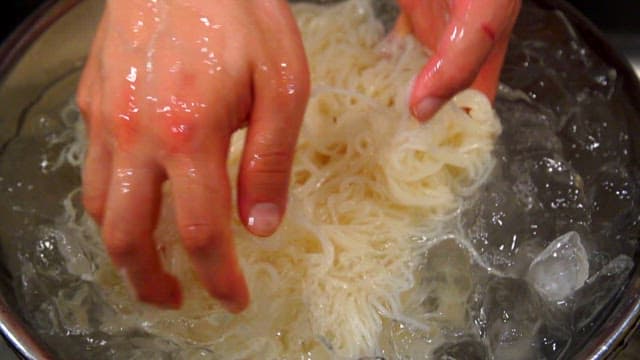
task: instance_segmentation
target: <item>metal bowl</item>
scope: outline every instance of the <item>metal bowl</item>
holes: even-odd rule
[[[0,49],[0,155],[4,154],[7,147],[16,136],[37,136],[41,130],[34,130],[23,120],[34,107],[45,108],[62,103],[73,92],[103,6],[102,0],[61,0],[47,2],[18,28],[6,41]],[[612,111],[621,115],[629,130],[632,148],[630,156],[635,166],[640,165],[640,88],[637,77],[629,65],[604,39],[601,33],[583,16],[564,0],[525,0],[523,13],[515,30],[514,42],[530,41],[533,35],[539,41],[551,44],[559,38],[576,36],[586,43],[589,49],[607,66],[616,70],[618,84],[614,90],[611,103]],[[0,215],[5,224],[0,231],[0,259],[0,331],[20,356],[30,359],[48,359],[60,355],[62,351],[45,342],[30,324],[32,314],[22,309],[14,290],[15,282],[19,281],[20,273],[16,271],[23,260],[16,256],[20,243],[15,240],[28,235],[20,229],[34,222],[52,220],[60,209],[55,205],[36,209],[23,205],[33,200],[28,192],[18,197],[8,194],[2,182],[8,180],[0,178],[0,182],[5,190]],[[564,358],[601,359],[613,357],[624,345],[640,318],[640,254],[635,251],[633,258],[636,265],[626,285],[616,293],[598,315],[575,339],[563,354]],[[61,173],[35,184],[48,190],[47,194],[52,200],[68,192],[79,180],[77,174]],[[507,86],[518,89],[522,73],[527,71],[517,53],[510,51],[502,78]],[[532,31],[541,16],[552,16],[560,19],[554,23],[560,27]],[[551,95],[541,100],[548,106],[561,106],[560,99]],[[564,21],[569,27],[559,26]],[[15,163],[2,166],[20,166]],[[51,93],[64,94],[56,97]]]

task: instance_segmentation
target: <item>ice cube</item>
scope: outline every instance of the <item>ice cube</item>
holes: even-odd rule
[[[597,324],[596,317],[623,288],[634,265],[633,259],[626,255],[619,255],[586,281],[584,287],[577,292],[574,297],[576,303],[575,307],[574,320],[577,328],[580,329],[585,327],[589,328]],[[585,328],[581,331],[585,332]]]
[[[592,206],[592,222],[597,228],[612,227],[617,231],[620,227],[619,221],[624,221],[628,218],[632,217],[631,213],[633,212],[635,199],[637,199],[639,190],[638,185],[638,181],[622,162],[614,161],[603,166],[593,178],[589,193],[589,200]]]
[[[564,318],[557,324],[543,323],[539,329],[537,334],[538,344],[539,342],[540,355],[539,359],[559,359],[569,346],[572,334],[569,323]],[[558,319],[553,319],[549,320],[547,317],[546,322],[558,322]]]
[[[589,220],[586,197],[584,190],[584,183],[582,177],[561,154],[542,153],[526,154],[513,159],[508,165],[508,169],[505,173],[509,178],[520,197],[530,199],[522,204],[529,208],[526,214],[530,222],[538,224],[542,222],[547,224],[546,229],[549,233],[544,236],[554,236],[570,230],[576,230],[576,224],[585,224]]]
[[[563,140],[566,158],[571,161],[576,170],[584,174],[593,174],[594,170],[598,170],[600,164],[612,162],[627,162],[630,157],[629,149],[631,140],[628,134],[627,122],[623,120],[627,115],[620,111],[618,105],[613,105],[611,101],[606,94],[596,94],[589,92],[578,95],[578,103],[574,110],[568,116],[566,124],[559,134]]]
[[[487,359],[488,357],[486,346],[479,341],[471,338],[467,338],[456,342],[446,343],[436,349],[433,354],[433,358],[437,360],[447,360],[451,359],[462,360],[480,360]]]
[[[438,332],[436,328],[428,329],[419,329],[410,325],[397,321],[393,321],[388,327],[389,333],[383,334],[383,338],[389,338],[383,342],[388,342],[388,346],[382,346],[386,359],[412,359],[416,360],[423,359],[430,359],[430,355],[436,345],[434,341],[438,336]]]
[[[587,253],[582,244],[578,232],[571,231],[557,238],[550,244],[534,259],[529,268],[526,278],[542,297],[549,301],[556,302],[564,299],[571,295],[584,284],[588,277],[589,271],[589,266]]]
[[[468,315],[465,311],[467,299],[473,289],[472,285],[473,279],[472,263],[466,250],[461,247],[453,240],[448,240],[432,247],[427,254],[425,264],[419,267],[419,285],[422,289],[417,293],[421,296],[406,297],[405,313],[426,322],[430,319],[441,321],[450,329],[464,329],[468,323]]]
[[[528,285],[524,280],[520,279],[495,277],[488,282],[480,310],[475,313],[475,322],[478,326],[478,331],[486,340],[495,359],[537,359],[539,351],[536,335],[541,323],[541,303],[540,298]]]
[[[479,197],[462,215],[463,226],[470,243],[487,265],[499,271],[506,272],[514,265],[514,256],[520,244],[529,240],[531,231],[526,220],[526,206],[520,203],[510,182],[494,180],[485,187]]]

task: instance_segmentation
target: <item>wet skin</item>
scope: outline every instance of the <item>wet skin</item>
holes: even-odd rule
[[[429,119],[446,101],[462,89],[471,87],[483,92],[492,100],[495,98],[499,78],[510,35],[521,7],[521,0],[397,0],[402,10],[394,29],[395,34],[412,32],[426,48],[433,49],[433,53],[428,62],[417,77],[411,94],[410,105],[412,112],[416,118],[423,120]]]
[[[153,237],[161,200],[161,184],[168,179],[172,182],[177,222],[182,242],[204,287],[230,311],[240,312],[249,304],[249,293],[236,257],[231,231],[231,192],[226,163],[230,136],[237,128],[249,127],[238,180],[238,208],[240,218],[247,230],[258,236],[268,236],[275,231],[285,211],[290,170],[296,141],[309,93],[309,74],[300,35],[286,1],[280,0],[128,0],[110,0],[107,4],[79,85],[77,100],[86,121],[89,135],[89,148],[83,172],[83,199],[85,208],[101,226],[105,245],[115,265],[124,270],[141,301],[176,309],[182,302],[180,287],[176,279],[162,268]],[[509,35],[520,6],[520,0],[454,1],[400,0],[402,11],[392,37],[413,32],[424,45],[436,51],[416,80],[409,105],[418,119],[426,120],[453,94],[471,85],[493,98]]]

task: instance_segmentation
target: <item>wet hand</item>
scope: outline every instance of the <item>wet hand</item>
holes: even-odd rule
[[[260,236],[270,235],[278,225],[285,210],[290,169],[296,140],[309,92],[308,70],[300,35],[285,0],[181,0],[172,2],[144,0],[110,0],[106,7],[80,82],[77,100],[88,127],[89,147],[83,174],[83,199],[86,210],[101,224],[105,245],[116,266],[124,270],[141,300],[165,307],[180,307],[181,289],[175,278],[163,270],[153,237],[161,201],[161,185],[167,179],[171,180],[177,222],[182,241],[205,288],[231,311],[242,311],[249,302],[247,286],[236,258],[230,227],[231,215],[231,192],[226,163],[230,134],[248,124],[248,133],[239,175],[238,192],[239,216],[249,231]]]
[[[520,10],[521,0],[397,0],[402,10],[395,26],[393,34],[398,35],[412,32],[422,44],[434,52],[430,59],[416,79],[411,93],[410,102],[411,112],[420,120],[427,120],[450,98],[458,92],[466,88],[471,87],[481,91],[493,100],[496,94],[499,78],[511,31]]]

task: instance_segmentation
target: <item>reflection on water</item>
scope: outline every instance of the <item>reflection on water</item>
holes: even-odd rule
[[[428,309],[446,312],[446,301],[467,301],[469,314],[449,314],[457,318],[460,328],[450,329],[451,341],[435,351],[439,355],[485,358],[489,353],[498,358],[511,358],[526,354],[570,358],[604,318],[597,312],[620,292],[633,265],[628,258],[636,252],[639,211],[638,169],[628,122],[639,120],[622,94],[622,79],[567,31],[565,22],[557,16],[528,6],[516,29],[503,77],[505,84],[496,105],[505,126],[497,154],[500,161],[493,178],[465,213],[462,228],[483,264],[506,277],[493,275],[464,259],[467,253],[444,243],[429,254],[431,269],[424,272],[423,284],[434,289],[445,279],[454,279],[460,289],[444,296],[438,290],[421,304]],[[70,239],[82,237],[81,229],[61,231],[58,222],[64,197],[80,183],[78,170],[58,160],[60,152],[72,138],[77,114],[69,101],[79,74],[75,72],[51,84],[24,113],[18,137],[5,145],[0,160],[0,208],[2,249],[23,316],[40,331],[40,335],[60,353],[70,356],[92,351],[92,358],[113,358],[117,347],[120,358],[142,358],[161,357],[155,349],[163,349],[166,356],[183,354],[173,341],[147,338],[142,331],[111,337],[98,328],[94,318],[63,311],[71,305],[88,308],[97,318],[111,314],[91,282],[73,275],[61,262],[61,253],[80,251]],[[580,243],[588,257],[588,277],[574,295],[563,291],[563,296],[544,299],[527,280],[531,264],[559,236],[573,232],[579,235]],[[393,335],[408,352],[418,339],[404,334],[404,324],[398,324]],[[447,255],[453,264],[470,264],[468,269],[447,268]],[[203,350],[189,353],[193,357],[209,358],[213,355]],[[76,267],[92,267],[79,256]]]

